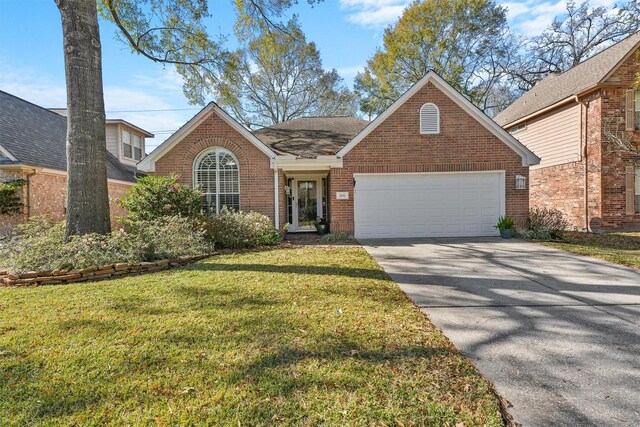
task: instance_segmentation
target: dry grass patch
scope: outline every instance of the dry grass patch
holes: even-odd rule
[[[640,232],[623,232],[617,233],[599,234],[576,232],[565,232],[561,241],[547,242],[543,242],[544,245],[564,250],[578,254],[590,256],[611,262],[636,268],[640,268]]]

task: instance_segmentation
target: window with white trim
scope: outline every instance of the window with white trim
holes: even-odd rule
[[[124,158],[136,160],[141,160],[143,153],[143,140],[140,135],[134,134],[128,131],[122,130],[122,145],[123,149],[122,154]]]
[[[439,134],[440,128],[439,113],[439,109],[435,104],[431,103],[425,103],[420,110],[420,134]]]
[[[123,157],[131,159],[133,158],[133,149],[131,141],[131,133],[123,130],[122,133],[123,156]]]
[[[217,147],[205,151],[199,155],[194,163],[194,188],[199,188],[202,192],[202,208],[205,213],[213,215],[219,213],[223,206],[236,210],[240,210],[239,169],[239,165],[235,156],[230,151]]]
[[[141,160],[142,156],[142,138],[138,135],[133,134],[135,135],[132,135],[134,160]]]

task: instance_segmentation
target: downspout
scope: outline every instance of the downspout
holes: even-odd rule
[[[275,213],[274,218],[275,228],[280,232],[279,209],[279,172],[277,166],[274,170],[274,207]]]
[[[574,101],[580,105],[580,133],[582,153],[584,165],[584,181],[583,196],[584,200],[583,202],[585,225],[585,230],[591,233],[589,214],[589,203],[588,198],[589,194],[588,187],[588,159],[587,138],[588,140],[587,122],[586,118],[588,106],[584,103],[580,101],[577,95],[574,95]],[[584,145],[582,144],[582,140],[584,140]],[[583,116],[583,108],[585,109]]]
[[[27,205],[26,203],[27,211],[27,220],[29,220],[31,211],[31,202],[30,204],[31,196],[30,191],[31,187],[30,178],[36,174],[36,170],[34,169],[33,168],[32,172],[26,175],[26,182],[27,180],[26,189],[26,193]]]

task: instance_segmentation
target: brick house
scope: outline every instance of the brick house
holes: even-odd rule
[[[251,132],[238,123],[214,103],[208,105],[138,164],[139,170],[160,175],[175,173],[185,182],[203,190],[203,208],[215,214],[225,205],[236,209],[258,211],[272,218],[278,228],[289,222],[291,231],[311,230],[313,221],[320,217],[326,218],[332,231],[353,233],[357,237],[474,236],[496,235],[495,225],[500,215],[509,215],[522,222],[526,219],[528,208],[528,168],[539,161],[533,153],[469,102],[432,71],[372,122],[346,117],[302,118]]]
[[[23,178],[27,183],[22,190],[22,197],[25,206],[23,214],[8,216],[0,216],[0,234],[4,233],[13,225],[24,222],[31,216],[46,214],[55,220],[62,220],[66,214],[66,135],[67,121],[64,115],[64,110],[48,110],[0,90],[0,181],[4,182]],[[108,185],[112,218],[121,213],[116,202],[136,180],[140,173],[136,168],[136,164],[144,155],[145,137],[154,137],[149,132],[122,120],[107,120],[106,126],[107,140],[107,161]]]
[[[530,202],[532,206],[556,208],[565,213],[573,226],[579,229],[600,230],[640,229],[640,127],[640,91],[634,88],[635,77],[640,71],[640,33],[636,33],[567,71],[561,74],[548,76],[497,116],[495,120],[541,158],[541,163],[530,168]]]

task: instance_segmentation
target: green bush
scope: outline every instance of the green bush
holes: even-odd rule
[[[197,255],[213,252],[214,246],[206,237],[206,229],[200,221],[182,217],[170,217],[151,221],[139,222],[132,231],[139,245],[140,258],[146,261],[173,258],[178,256]]]
[[[214,244],[216,248],[225,249],[234,249],[249,248],[268,245],[274,245],[279,243],[280,237],[272,222],[268,217],[256,212],[237,212],[229,209],[225,206],[218,215],[211,217],[205,219],[207,237]]]
[[[45,217],[34,217],[26,224],[17,227],[17,234],[0,250],[0,267],[17,272],[80,268],[123,262],[133,263],[184,256],[205,254],[213,252],[213,247],[205,238],[204,230],[196,221],[181,217],[169,217],[159,220],[138,222],[134,230],[129,233],[121,229],[107,235],[91,234],[73,237],[65,242],[65,222],[54,223]]]
[[[19,179],[7,182],[0,182],[0,215],[13,215],[22,212],[23,205],[19,191],[26,183],[27,181],[22,179]]]
[[[528,229],[523,231],[519,231],[519,235],[525,238],[545,240],[552,239],[562,238],[563,233],[570,225],[563,212],[554,208],[542,208],[536,207],[529,210]]]
[[[500,230],[510,230],[514,229],[515,225],[514,221],[511,217],[507,216],[500,216],[497,225],[494,227]]]
[[[138,179],[136,184],[132,186],[120,201],[120,206],[128,212],[125,218],[119,218],[122,223],[128,225],[140,221],[150,221],[160,218],[179,216],[194,219],[201,213],[202,195],[200,191],[181,184],[179,179],[175,176],[147,176]]]

